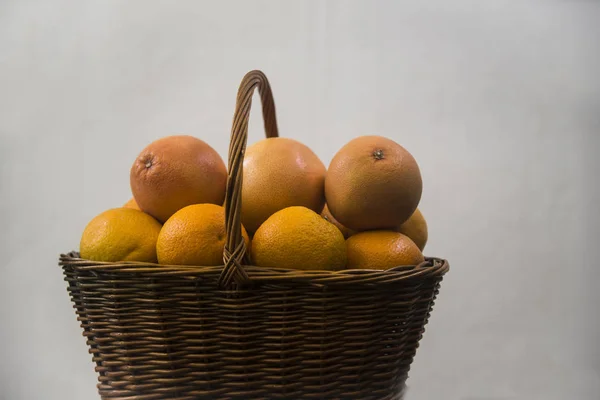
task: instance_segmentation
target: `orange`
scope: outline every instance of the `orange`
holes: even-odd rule
[[[341,231],[344,236],[344,238],[347,238],[357,232],[355,232],[349,229],[337,221],[333,216],[329,210],[327,206],[327,204],[326,203],[321,213],[321,215],[324,219],[328,221],[334,225]]]
[[[126,202],[123,206],[125,208],[129,208],[133,209],[140,210],[140,209],[137,203],[134,198],[132,198]]]
[[[392,140],[379,136],[363,136],[352,140],[340,149],[333,158],[328,169],[325,182],[325,194],[329,210],[336,220],[350,229],[357,231],[380,229],[395,229],[407,220],[418,206],[422,192],[422,180],[419,168],[413,156],[404,148]]]
[[[159,264],[180,265],[213,266],[223,265],[223,254],[226,241],[225,216],[225,210],[222,206],[211,204],[195,204],[183,208],[171,216],[164,225],[160,232],[156,246]],[[247,246],[249,246],[249,237],[242,226],[242,233]]]
[[[156,245],[161,226],[159,222],[149,215],[141,211],[127,208],[117,208],[108,210],[98,215],[89,222],[82,235],[80,245],[80,254],[82,258],[91,260],[112,262],[123,261],[138,261],[155,263],[157,260]]]
[[[357,269],[386,270],[397,266],[406,265],[416,265],[424,261],[424,256],[414,242],[409,238],[401,233],[390,231],[367,231],[358,233],[350,237],[346,242],[349,269]]]
[[[320,215],[305,207],[295,206],[278,211],[266,220],[255,233],[252,243],[252,259],[257,266],[279,268],[309,270],[339,270],[344,268],[346,263],[346,251],[344,237],[337,227],[325,220]]]
[[[427,223],[421,211],[417,208],[410,218],[399,227],[398,231],[403,234],[411,238],[421,251],[423,251],[427,243],[428,237],[428,228]]]
[[[293,206],[304,206],[320,214],[324,204],[324,183],[326,170],[324,165],[314,152],[305,145],[297,141],[286,138],[269,138],[258,142],[248,147],[245,153],[243,167],[242,206],[242,222],[249,232],[255,232],[261,224],[274,213],[285,208]]]
[[[227,174],[225,164],[217,152],[205,142],[191,136],[183,135],[163,137],[153,142],[142,151],[134,162],[130,171],[130,183],[134,198],[141,209],[163,222],[180,209],[191,204],[205,203],[222,204],[224,199]]]

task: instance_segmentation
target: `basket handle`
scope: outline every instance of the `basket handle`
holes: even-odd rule
[[[242,80],[238,91],[231,135],[228,160],[228,174],[225,203],[226,227],[227,238],[224,250],[224,268],[219,278],[219,284],[221,288],[231,287],[233,283],[239,286],[249,281],[249,277],[242,264],[248,264],[248,259],[246,251],[246,245],[241,233],[241,208],[242,194],[243,160],[247,142],[248,125],[254,91],[257,87],[261,98],[265,133],[267,138],[278,137],[278,132],[273,95],[267,78],[264,73],[258,70],[254,70],[247,73]]]

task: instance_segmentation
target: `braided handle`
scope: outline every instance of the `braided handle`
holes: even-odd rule
[[[228,177],[226,191],[225,207],[227,240],[224,250],[224,268],[219,279],[219,284],[222,288],[231,287],[234,283],[239,286],[249,281],[249,278],[242,264],[248,264],[246,245],[241,233],[241,211],[243,167],[243,160],[247,142],[248,125],[254,91],[257,87],[261,98],[265,131],[267,138],[277,137],[278,133],[274,102],[272,92],[267,77],[260,71],[254,70],[247,73],[242,80],[238,91],[230,142],[228,164]]]

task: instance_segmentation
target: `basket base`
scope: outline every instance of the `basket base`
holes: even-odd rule
[[[176,394],[168,395],[163,393],[142,395],[138,396],[123,396],[101,395],[101,400],[191,400],[297,400],[300,398],[310,398],[316,400],[404,400],[406,392],[403,388],[399,393],[395,394],[386,395],[382,397],[373,397],[358,393],[354,395],[349,395],[342,397],[334,395],[332,397],[324,396],[321,394],[308,397],[297,397],[292,394],[288,395],[274,394],[264,394],[253,397],[246,395],[235,396],[230,394],[219,396],[212,396],[208,395],[200,396],[193,396],[187,395],[183,396]]]
[[[113,267],[65,256],[62,262],[69,293],[95,363],[99,381],[98,390],[102,399],[137,400],[278,400],[403,400],[406,379],[438,291],[441,275],[393,280],[384,284],[329,285],[291,282],[258,285],[251,288],[230,291],[218,289],[219,269],[212,273],[174,272],[153,268]]]

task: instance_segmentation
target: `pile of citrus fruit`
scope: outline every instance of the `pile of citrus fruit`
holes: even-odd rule
[[[422,252],[427,240],[427,225],[418,207],[422,192],[422,179],[417,162],[407,150],[396,142],[381,136],[361,136],[352,140],[339,150],[327,168],[312,150],[300,142],[287,138],[268,138],[249,146],[244,154],[241,215],[243,236],[254,266],[309,270],[371,269],[383,270],[402,265],[416,265],[424,260]],[[96,216],[85,228],[80,243],[81,258],[98,261],[135,261],[173,265],[218,266],[223,264],[223,252],[226,239],[224,202],[227,174],[225,163],[216,151],[205,142],[191,136],[180,135],[164,137],[148,145],[135,160],[130,171],[130,181],[133,197],[121,207],[110,209]]]

